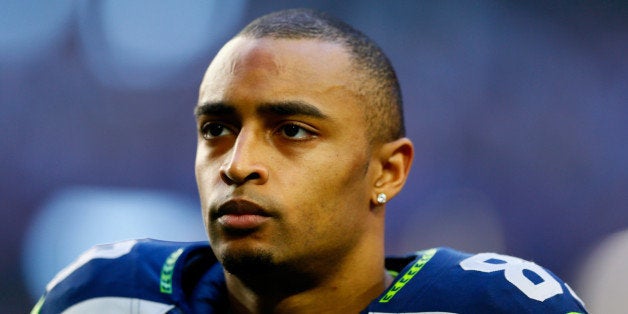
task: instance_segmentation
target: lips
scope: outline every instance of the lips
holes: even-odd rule
[[[258,228],[271,218],[271,215],[262,207],[252,202],[244,200],[231,200],[218,207],[218,210],[211,216],[218,224],[227,229],[242,230],[249,230]]]

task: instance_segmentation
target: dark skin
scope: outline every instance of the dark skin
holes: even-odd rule
[[[307,39],[298,40],[236,37],[224,46],[210,65],[201,84],[198,105],[196,109],[199,134],[195,169],[205,225],[215,254],[224,266],[231,309],[235,313],[355,313],[363,309],[391,283],[384,270],[384,223],[385,205],[376,202],[377,194],[385,193],[389,199],[398,194],[406,180],[413,156],[413,144],[405,138],[385,143],[370,141],[367,135],[369,127],[364,117],[364,96],[359,93],[350,56],[341,44]]]

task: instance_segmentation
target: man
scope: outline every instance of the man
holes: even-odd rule
[[[223,47],[211,63],[200,86],[199,101],[195,111],[199,131],[195,171],[209,243],[177,243],[148,240],[129,241],[94,248],[55,276],[33,313],[349,313],[453,312],[494,313],[502,312],[585,313],[583,305],[565,283],[541,267],[516,258],[489,253],[470,255],[447,249],[431,249],[400,258],[384,258],[384,218],[386,201],[399,193],[406,180],[413,157],[413,144],[405,137],[400,92],[395,73],[382,51],[362,34],[342,22],[311,10],[288,10],[264,16],[252,22]]]

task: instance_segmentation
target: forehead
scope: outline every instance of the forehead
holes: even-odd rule
[[[236,37],[225,45],[213,60],[206,72],[200,89],[199,103],[218,102],[240,103],[245,102],[270,102],[290,100],[298,100],[320,105],[343,102],[347,105],[358,102],[359,95],[351,60],[349,55],[341,44],[310,39],[284,39]]]

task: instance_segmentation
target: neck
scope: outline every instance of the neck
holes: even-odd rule
[[[246,284],[236,278],[229,279],[227,274],[227,281],[229,293],[229,299],[232,313],[237,314],[264,313],[357,313],[367,307],[369,303],[383,292],[392,281],[383,269],[376,275],[362,275],[360,282],[351,281],[341,282],[335,281],[325,284],[321,284],[310,289],[295,293],[288,294],[284,288],[277,289],[272,286],[281,284],[271,280],[272,284],[268,284],[268,290],[260,293],[257,289],[253,290]]]
[[[262,274],[252,278],[240,278],[226,272],[226,278],[232,314],[268,313],[357,313],[367,307],[369,303],[383,292],[392,280],[385,271],[384,264],[383,241],[379,241],[377,250],[357,248],[338,262],[322,270],[310,270],[279,272],[272,274]]]

